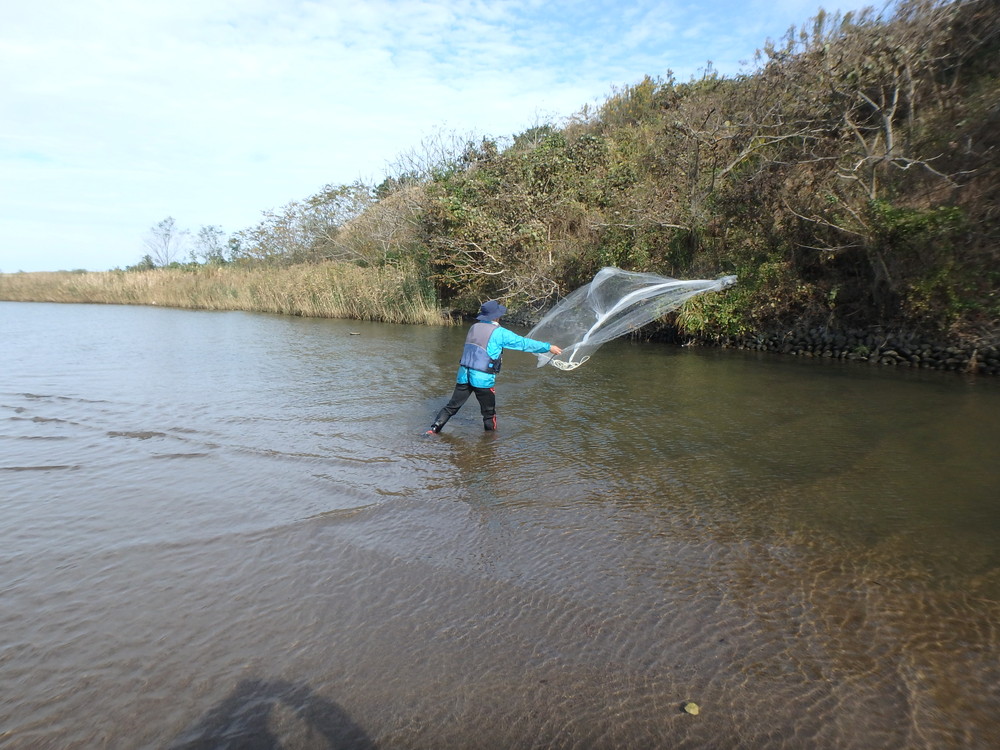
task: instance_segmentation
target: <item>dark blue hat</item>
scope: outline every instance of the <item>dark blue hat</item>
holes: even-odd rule
[[[482,304],[477,320],[484,322],[497,320],[507,312],[507,308],[494,300],[490,300]]]

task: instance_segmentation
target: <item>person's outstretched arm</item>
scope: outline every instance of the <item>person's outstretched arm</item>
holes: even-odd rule
[[[504,328],[499,328],[492,336],[490,342],[491,348],[494,343],[502,347],[532,353],[539,354],[548,352],[558,356],[562,349],[556,345],[520,336]]]

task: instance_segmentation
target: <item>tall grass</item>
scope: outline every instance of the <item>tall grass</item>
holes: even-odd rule
[[[362,268],[352,264],[327,263],[280,268],[257,268],[224,266],[100,272],[49,272],[0,274],[0,300],[151,305],[196,309],[257,311],[302,316],[438,325],[449,324],[449,319],[437,305],[432,288],[415,267]]]

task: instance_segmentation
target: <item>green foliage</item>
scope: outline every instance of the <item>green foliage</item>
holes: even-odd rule
[[[712,338],[724,336],[740,336],[752,331],[752,326],[745,313],[750,301],[750,293],[743,287],[734,287],[724,294],[716,293],[699,296],[687,301],[677,316],[677,327],[682,333],[705,338]]]
[[[227,261],[227,236],[220,226],[209,225],[200,227],[195,237],[192,259],[210,265],[224,265]]]
[[[981,285],[982,270],[962,253],[961,242],[972,230],[962,209],[956,206],[943,205],[925,209],[894,206],[884,201],[875,201],[868,207],[873,233],[873,246],[881,249],[886,258],[886,266],[899,289],[902,312],[907,318],[938,329],[953,329],[963,320],[971,320],[983,309],[985,289]]]
[[[871,202],[869,212],[872,222],[874,238],[900,249],[912,249],[944,238],[955,231],[964,227],[964,212],[957,206],[943,205],[924,210],[894,206],[884,199]]]
[[[1000,319],[1000,295],[996,292],[1000,285],[1000,273],[995,270],[983,273],[982,269],[963,268],[953,261],[930,269],[925,275],[912,280],[905,296],[906,307],[912,318],[935,328],[954,331],[962,329],[971,324],[991,324]]]
[[[147,254],[137,263],[125,268],[126,271],[147,271],[156,268],[156,264],[151,255]]]
[[[328,260],[349,261],[360,259],[354,249],[341,241],[341,234],[346,225],[359,217],[376,202],[371,188],[359,181],[348,185],[327,185],[319,192],[301,201],[294,201],[275,211],[265,211],[263,219],[256,226],[239,231],[235,235],[238,257],[269,265],[285,266],[308,262],[319,262]]]
[[[646,76],[639,83],[614,90],[600,110],[600,118],[605,127],[613,128],[637,124],[647,120],[655,119],[660,111],[669,107],[676,101],[677,94],[672,73],[668,73],[667,80]]]

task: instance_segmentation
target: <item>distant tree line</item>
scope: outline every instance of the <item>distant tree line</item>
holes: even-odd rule
[[[472,308],[486,297],[504,297],[512,307],[550,302],[588,280],[605,264],[687,278],[736,273],[740,283],[726,294],[697,299],[680,322],[690,332],[706,335],[746,333],[804,321],[843,326],[898,325],[968,336],[995,335],[1000,313],[1000,173],[1000,4],[993,0],[902,0],[887,17],[871,9],[857,13],[819,14],[809,23],[762,47],[752,72],[725,78],[708,66],[700,78],[679,83],[670,72],[613,91],[599,108],[585,107],[560,125],[543,123],[510,138],[437,136],[402,157],[382,185],[327,186],[317,194],[265,214],[259,224],[226,237],[219,227],[203,227],[193,238],[178,230],[171,217],[158,224],[147,237],[145,267],[170,265],[186,245],[193,262],[285,265],[331,261],[364,265],[413,264],[434,283],[441,305]]]

